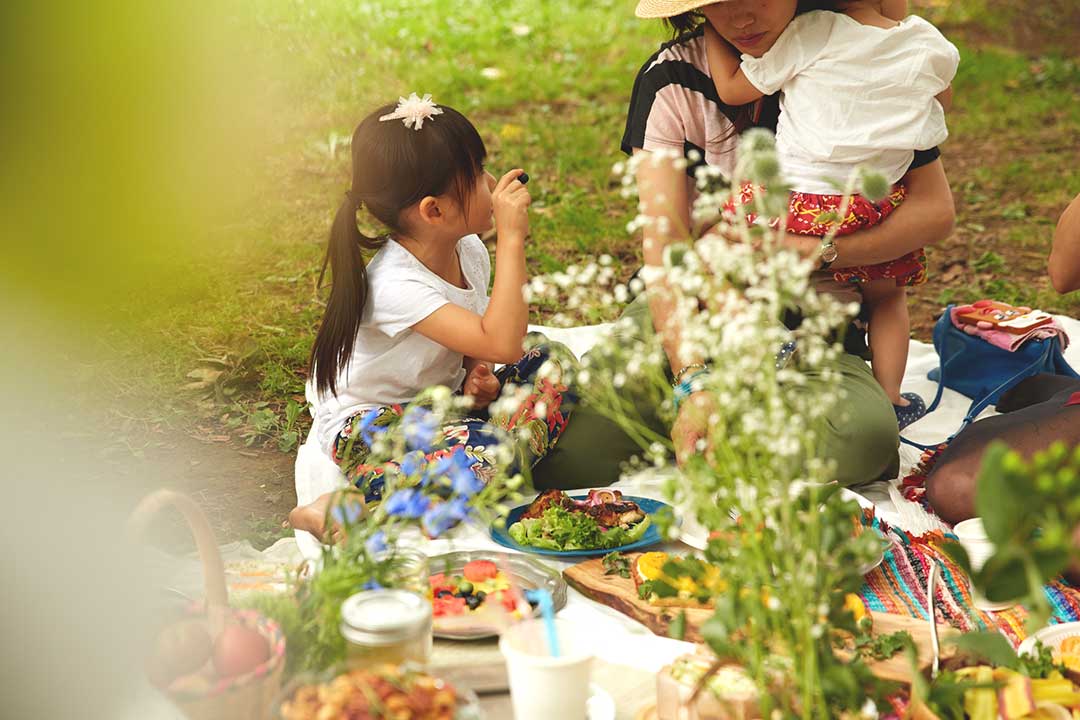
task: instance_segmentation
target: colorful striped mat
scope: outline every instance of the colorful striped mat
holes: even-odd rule
[[[1024,624],[1028,611],[1019,606],[995,613],[984,612],[974,607],[966,575],[942,549],[947,539],[955,540],[954,536],[935,532],[916,537],[896,528],[880,527],[892,543],[882,564],[866,575],[860,594],[871,610],[928,619],[928,609],[926,589],[930,563],[938,562],[941,580],[935,590],[935,603],[938,622],[947,623],[965,632],[984,629],[997,628],[1017,646],[1026,636]],[[1045,592],[1054,610],[1052,622],[1080,621],[1080,590],[1061,582],[1055,582],[1045,587]]]

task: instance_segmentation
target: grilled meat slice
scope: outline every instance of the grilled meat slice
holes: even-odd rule
[[[641,521],[645,516],[638,505],[632,501],[620,501],[618,502],[607,502],[586,507],[584,511],[595,520],[600,526],[608,528],[619,526],[624,526]]]
[[[570,511],[575,510],[575,503],[564,491],[553,489],[542,493],[533,501],[522,515],[521,518],[540,518],[549,507],[558,506]]]

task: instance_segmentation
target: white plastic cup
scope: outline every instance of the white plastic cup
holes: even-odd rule
[[[585,720],[590,692],[590,676],[593,653],[591,645],[587,640],[587,629],[565,620],[555,619],[560,655],[554,658],[550,653],[545,623],[541,620],[528,620],[515,624],[502,633],[498,646],[506,661],[515,720]]]
[[[966,551],[973,571],[978,572],[995,551],[995,547],[988,537],[981,518],[973,518],[958,523],[953,530],[958,540]],[[969,585],[975,606],[983,611],[999,611],[1013,606],[1013,602],[992,602],[975,589],[969,578]]]

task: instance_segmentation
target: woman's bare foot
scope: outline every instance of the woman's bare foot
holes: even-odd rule
[[[339,519],[346,518],[353,523],[365,513],[365,507],[362,496],[357,493],[337,491],[324,494],[308,505],[298,506],[289,512],[288,523],[293,529],[306,531],[321,541],[333,544],[343,539],[345,529]],[[333,523],[327,539],[327,521]],[[335,511],[340,508],[341,518],[335,518]]]

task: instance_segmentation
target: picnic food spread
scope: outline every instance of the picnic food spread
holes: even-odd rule
[[[585,499],[576,500],[559,490],[549,490],[540,494],[527,508],[518,522],[513,523],[508,530],[510,537],[518,544],[554,550],[582,550],[617,547],[631,543],[641,538],[651,524],[650,518],[635,501],[625,499],[619,490],[591,490]]]
[[[395,665],[384,665],[362,670],[355,670],[338,675],[328,682],[302,685],[280,707],[281,720],[321,720],[325,718],[348,718],[352,720],[374,720],[378,718],[409,718],[413,720],[452,720],[464,702],[462,697],[454,687],[425,673]]]
[[[433,614],[435,618],[462,615],[479,610],[486,602],[495,601],[507,612],[516,617],[521,617],[518,609],[521,598],[518,592],[512,587],[510,578],[500,571],[494,562],[487,560],[474,560],[465,565],[461,575],[449,575],[445,573],[437,573],[429,578],[432,597]]]

